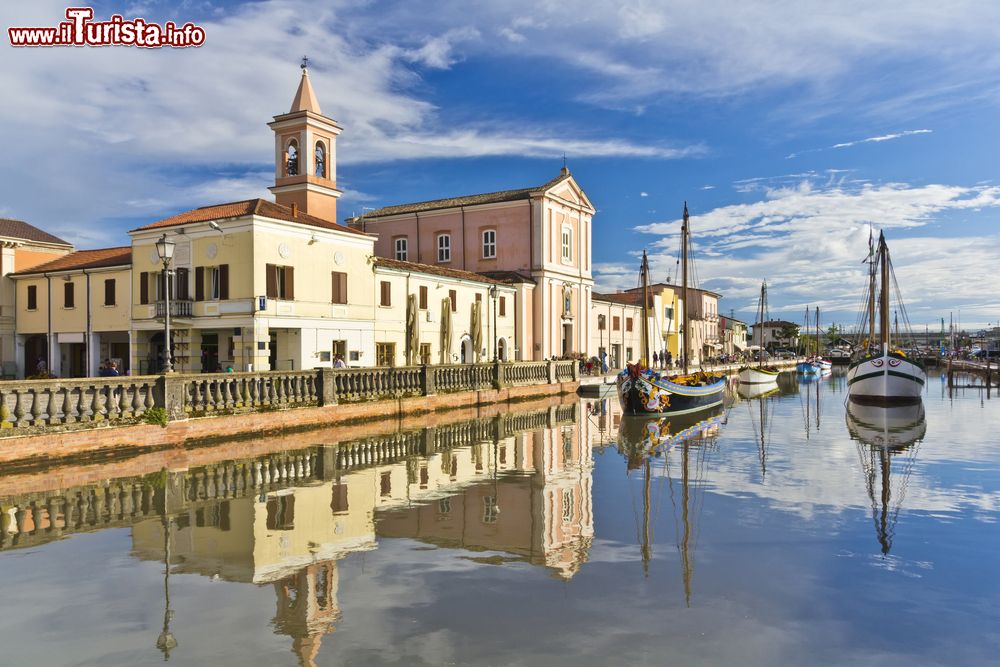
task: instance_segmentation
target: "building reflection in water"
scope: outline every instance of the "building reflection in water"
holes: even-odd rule
[[[522,561],[548,568],[557,578],[570,579],[586,561],[593,536],[591,450],[577,402],[530,413],[510,413],[479,420],[270,455],[124,481],[108,494],[95,489],[94,498],[149,495],[148,504],[116,502],[113,513],[93,508],[89,500],[79,528],[131,524],[134,556],[168,563],[167,577],[183,573],[274,587],[276,602],[273,630],[292,639],[292,647],[301,665],[314,665],[324,637],[334,632],[341,616],[338,600],[338,561],[351,553],[377,548],[380,538],[410,538],[442,547],[472,552],[471,558],[486,563]],[[167,659],[177,642],[169,631],[170,605],[167,597],[163,634],[156,643]],[[86,489],[76,497],[89,497]]]
[[[872,518],[882,555],[890,554],[895,534],[896,524],[919,448],[926,431],[926,423],[923,404],[887,407],[864,405],[848,400],[846,417],[849,434],[857,443],[859,457],[871,506]],[[893,475],[893,459],[900,460]]]

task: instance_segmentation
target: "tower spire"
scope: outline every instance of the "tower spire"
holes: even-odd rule
[[[289,113],[293,113],[301,111],[309,111],[318,114],[322,113],[317,99],[308,76],[308,56],[303,56],[301,65],[302,75],[299,86],[292,103]]]

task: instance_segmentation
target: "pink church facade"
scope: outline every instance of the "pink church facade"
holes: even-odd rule
[[[514,360],[538,360],[578,353],[589,354],[592,277],[592,219],[595,209],[569,171],[565,167],[555,179],[536,187],[384,207],[348,221],[350,225],[376,236],[375,253],[380,256],[486,274],[517,286]]]

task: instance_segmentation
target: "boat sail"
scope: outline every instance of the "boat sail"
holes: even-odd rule
[[[766,281],[762,281],[761,290],[758,308],[757,321],[762,324],[756,328],[759,332],[757,346],[757,365],[750,365],[740,368],[738,375],[740,384],[761,385],[776,385],[779,371],[776,367],[765,365],[763,357],[764,353],[763,336],[764,323],[767,319],[767,292]]]
[[[910,358],[899,347],[898,336],[893,337],[890,324],[889,292],[893,282],[890,258],[884,234],[880,233],[877,250],[870,250],[868,292],[867,297],[868,307],[862,317],[862,331],[867,318],[868,337],[867,344],[861,346],[853,358],[847,372],[848,396],[852,401],[884,405],[914,403],[919,402],[927,378],[922,365],[915,359]],[[879,312],[878,338],[876,340],[876,305]]]
[[[642,296],[641,358],[634,364],[630,363],[616,376],[616,388],[625,415],[651,416],[668,414],[673,415],[700,411],[722,404],[726,378],[724,374],[703,372],[689,373],[690,330],[687,313],[689,305],[688,288],[689,215],[685,201],[681,234],[682,276],[682,306],[680,310],[680,323],[683,336],[682,374],[667,376],[661,375],[646,365],[649,358],[649,311],[650,303],[648,258],[644,250],[640,272]]]

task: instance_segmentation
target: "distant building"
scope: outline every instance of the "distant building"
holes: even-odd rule
[[[762,323],[755,323],[751,330],[750,345],[760,345],[762,339],[764,349],[773,350],[779,348],[798,348],[798,335],[799,325],[783,320],[769,320]],[[784,333],[795,331],[795,335],[789,336]],[[761,339],[761,330],[764,334]]]

